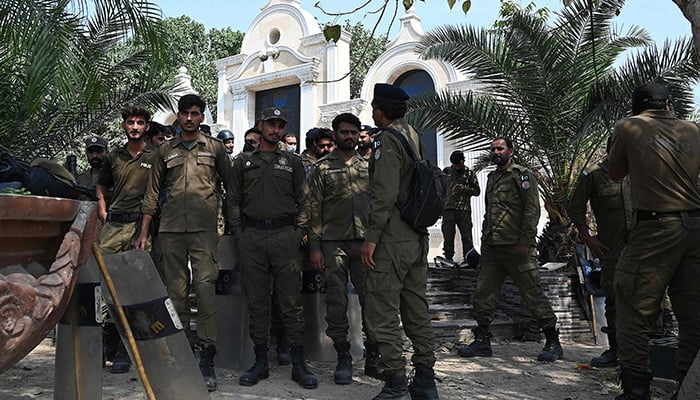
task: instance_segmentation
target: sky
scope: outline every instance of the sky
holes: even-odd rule
[[[228,27],[245,32],[254,18],[269,1],[263,0],[200,0],[193,2],[178,0],[154,0],[161,8],[164,18],[185,15],[205,25],[207,29]],[[670,0],[628,0],[615,21],[618,28],[625,30],[634,25],[645,28],[656,42],[660,44],[667,40],[691,35],[691,24],[684,18],[679,8]],[[457,1],[454,9],[450,11],[446,0],[426,0],[425,2],[417,0],[414,7],[417,15],[421,18],[422,30],[426,31],[443,24],[467,24],[488,27],[497,19],[500,3],[495,0],[472,0],[472,7],[466,15],[461,11],[461,0]],[[325,15],[313,5],[320,3],[327,12],[349,11],[366,0],[301,0],[301,6],[316,17],[320,23],[335,22],[342,24],[347,18],[353,22],[362,21],[366,27],[372,27],[377,17],[366,12],[368,8],[351,15],[341,17],[334,22],[334,17]],[[554,12],[561,7],[561,0],[533,0],[538,8],[546,7]],[[404,12],[399,0],[400,11],[390,33],[390,40],[397,34],[400,26],[398,19]],[[695,104],[700,105],[700,88],[695,88]],[[376,6],[385,0],[373,0],[371,4]],[[525,5],[530,1],[519,1]]]

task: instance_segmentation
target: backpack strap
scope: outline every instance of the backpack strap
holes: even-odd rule
[[[403,145],[406,150],[414,161],[418,161],[418,156],[417,158],[414,145],[408,141],[406,137],[397,130],[393,128],[389,127],[384,127],[381,129],[388,131],[400,141]],[[423,146],[421,141],[421,150],[422,150]],[[423,158],[423,152],[421,151],[421,155]],[[419,140],[420,142],[420,137]]]

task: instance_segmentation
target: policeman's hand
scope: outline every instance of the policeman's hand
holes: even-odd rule
[[[377,245],[376,243],[365,240],[361,247],[361,259],[366,268],[374,270],[375,266],[375,263],[373,259],[373,255],[375,251]]]
[[[322,251],[318,250],[314,250],[309,253],[309,259],[311,267],[316,270],[320,271],[322,270],[325,263],[324,257]]]
[[[142,250],[145,250],[147,243],[147,234],[142,234],[141,233],[133,244],[134,248]]]
[[[582,240],[586,246],[590,249],[594,256],[598,258],[604,258],[605,252],[608,248],[602,244],[597,236],[590,236],[586,237],[583,237]]]
[[[518,248],[523,254],[528,255],[529,255],[529,246],[518,246]]]

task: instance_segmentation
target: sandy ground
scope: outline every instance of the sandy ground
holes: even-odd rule
[[[618,373],[616,369],[601,370],[589,369],[585,366],[590,358],[599,354],[604,348],[584,344],[564,343],[565,359],[551,364],[536,362],[535,357],[541,348],[541,343],[500,341],[493,344],[494,356],[490,358],[468,359],[459,358],[452,343],[441,344],[437,352],[438,361],[435,367],[436,373],[443,381],[437,385],[442,399],[492,399],[515,400],[525,399],[568,400],[613,399],[620,391],[616,383]],[[271,373],[269,378],[252,387],[244,387],[237,384],[241,371],[218,369],[219,389],[211,394],[211,399],[315,399],[320,400],[343,399],[372,399],[381,389],[383,383],[362,375],[363,360],[355,360],[354,384],[342,386],[333,384],[334,362],[309,362],[310,367],[319,380],[319,388],[312,390],[303,389],[290,379],[291,366],[277,366],[271,353]],[[35,399],[53,399],[54,348],[48,338],[24,359],[0,376],[0,400]],[[129,374],[111,375],[108,368],[103,368],[103,399],[147,399],[134,368]],[[675,387],[675,383],[667,380],[656,379],[652,386],[654,399],[669,399]]]

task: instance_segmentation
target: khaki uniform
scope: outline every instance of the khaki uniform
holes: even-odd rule
[[[370,204],[368,161],[357,154],[347,162],[335,151],[317,162],[310,183],[311,210],[310,214],[309,243],[310,251],[322,251],[325,260],[326,306],[327,335],[335,342],[346,342],[349,328],[347,316],[348,300],[348,277],[357,291],[361,306],[364,307],[365,294],[364,281],[366,269],[362,263],[360,248],[366,234]],[[366,329],[363,322],[363,329],[368,339],[372,336]]]
[[[608,159],[585,170],[579,178],[568,207],[569,215],[573,223],[578,226],[588,226],[586,215],[589,201],[595,217],[598,237],[602,245],[608,248],[604,257],[601,261],[602,268],[600,283],[605,295],[605,314],[608,326],[608,333],[614,334],[616,329],[615,297],[613,283],[615,268],[622,250],[625,245],[624,240],[628,227],[632,220],[631,195],[629,184],[629,180],[613,181],[608,176]]]
[[[366,240],[377,244],[374,254],[375,269],[367,271],[365,282],[366,294],[364,313],[369,331],[374,335],[381,356],[380,365],[388,375],[405,373],[405,359],[403,355],[403,341],[398,322],[403,324],[404,330],[412,343],[414,351],[412,358],[413,365],[422,365],[432,368],[435,362],[433,347],[434,338],[426,299],[428,238],[419,234],[401,218],[397,204],[402,203],[409,196],[414,168],[414,162],[399,140],[385,130],[375,136],[370,166],[371,208]],[[399,131],[418,149],[419,134],[402,119],[391,121],[388,126]]]
[[[132,157],[125,145],[112,150],[104,160],[96,183],[112,191],[112,198],[109,204],[107,217],[100,236],[100,247],[104,253],[109,254],[130,250],[139,233],[141,220],[141,206],[156,154],[156,150],[151,146],[147,144],[144,148],[136,157]]]
[[[636,221],[617,265],[614,283],[617,307],[617,338],[619,346],[618,356],[624,369],[649,373],[649,359],[648,344],[650,326],[658,313],[659,305],[667,287],[680,328],[677,356],[677,370],[685,376],[700,347],[700,252],[700,194],[697,183],[700,172],[700,130],[695,123],[677,119],[669,112],[661,110],[647,110],[636,116],[620,120],[615,127],[616,138],[609,156],[610,160],[624,160],[628,166]]]
[[[483,224],[481,268],[472,302],[474,308],[476,321],[480,327],[488,329],[493,320],[498,301],[499,294],[506,277],[510,276],[518,288],[525,303],[543,330],[555,329],[557,319],[542,289],[537,261],[536,241],[537,225],[540,214],[540,208],[537,179],[532,172],[517,164],[513,164],[504,171],[495,170],[489,174],[486,189],[486,211]],[[526,255],[519,249],[523,246],[528,247],[530,252]]]
[[[217,229],[217,181],[230,182],[230,163],[222,143],[216,139],[200,132],[193,148],[189,149],[179,136],[157,147],[157,155],[143,205],[144,214],[153,215],[156,211],[161,190],[166,190],[165,201],[161,208],[159,235],[160,244],[163,251],[161,255],[161,265],[168,293],[187,331],[190,323],[189,293],[190,289],[190,271],[188,267],[188,255],[192,270],[192,283],[196,295],[198,308],[197,319],[197,335],[201,344],[210,345],[216,344],[216,320],[215,283],[218,276],[218,265],[215,258],[218,238]]]
[[[452,167],[447,167],[444,171],[448,178],[447,197],[442,215],[442,222],[441,226],[444,240],[443,248],[443,252],[446,258],[452,259],[455,253],[454,246],[455,235],[456,233],[455,226],[459,227],[462,243],[462,250],[464,258],[466,258],[466,253],[473,247],[470,197],[480,195],[480,188],[475,174],[465,166],[463,170],[459,171]]]
[[[230,195],[228,204],[231,209],[231,219],[240,254],[243,287],[249,303],[250,335],[255,345],[267,345],[269,341],[271,298],[271,287],[276,292],[288,340],[292,346],[304,346],[304,325],[300,290],[301,286],[300,267],[301,252],[300,245],[308,227],[309,199],[308,190],[301,158],[296,154],[278,149],[274,152],[262,152],[258,150],[240,154],[234,159]]]
[[[100,169],[89,168],[80,173],[76,178],[76,182],[87,187],[96,186],[99,175]]]

